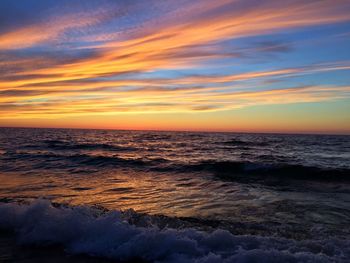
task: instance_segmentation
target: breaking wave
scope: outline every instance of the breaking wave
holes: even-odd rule
[[[256,235],[236,235],[224,230],[217,230],[210,232],[203,231],[193,228],[176,228],[160,227],[154,224],[146,226],[140,226],[130,223],[135,213],[116,211],[110,211],[94,207],[80,206],[75,207],[53,204],[45,200],[37,200],[29,204],[11,203],[0,203],[0,228],[16,232],[18,240],[21,244],[40,246],[56,245],[64,247],[67,252],[73,254],[81,254],[125,261],[139,259],[149,262],[297,262],[345,262],[350,256],[350,240],[331,238],[333,239],[319,239],[297,240],[273,237],[264,237]]]

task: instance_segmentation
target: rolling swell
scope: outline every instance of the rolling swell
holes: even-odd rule
[[[148,164],[145,160],[137,159],[127,159],[111,156],[112,157],[106,156],[94,156],[86,155],[82,154],[84,155],[76,155],[68,157],[70,161],[74,162],[78,162],[79,164],[93,166],[101,167],[108,166],[120,166],[124,165],[133,166],[144,166]]]
[[[137,150],[137,148],[128,146],[124,146],[114,145],[103,143],[75,143],[73,144],[68,142],[57,140],[47,140],[43,142],[47,145],[48,148],[55,150],[97,150],[118,151],[133,151]]]
[[[195,171],[210,171],[217,175],[221,175],[229,179],[231,174],[233,180],[235,175],[246,176],[252,176],[256,175],[267,176],[283,179],[288,179],[321,180],[350,180],[350,169],[331,169],[298,165],[299,164],[262,163],[226,161],[221,161],[209,160],[187,166],[187,169]]]
[[[255,146],[257,147],[262,146],[267,146],[270,144],[266,142],[261,142],[247,141],[235,139],[233,139],[231,140],[222,142],[222,144],[230,146]]]
[[[140,168],[151,167],[158,164],[162,163],[166,160],[160,159],[152,159],[130,158],[124,158],[116,156],[93,155],[85,154],[71,154],[73,155],[47,152],[45,153],[39,152],[37,153],[16,153],[8,154],[3,160],[10,164],[10,162],[15,161],[19,161],[26,167],[31,166],[31,169],[45,168],[46,169],[64,169],[72,167],[85,167],[83,166],[103,168],[124,167]]]
[[[150,159],[142,157],[125,158],[117,155],[107,155],[71,154],[65,154],[58,152],[42,152],[8,152],[1,158],[10,165],[12,161],[20,162],[26,166],[32,166],[32,168],[56,168],[63,169],[71,167],[80,167],[80,166],[104,168],[123,168],[125,167],[139,169],[144,169],[161,172],[182,172],[180,173],[204,172],[213,173],[216,177],[228,180],[253,181],[258,178],[263,179],[287,179],[310,180],[343,181],[350,181],[350,169],[344,168],[324,168],[295,164],[267,162],[231,161],[226,161],[206,160],[192,163],[172,161],[164,158],[156,158]],[[3,164],[0,169],[4,168]]]

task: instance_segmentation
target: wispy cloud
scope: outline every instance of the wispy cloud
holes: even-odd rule
[[[24,91],[17,91],[7,92],[8,95],[22,95],[27,98],[19,102],[16,100],[11,100],[11,96],[9,96],[6,102],[0,102],[1,106],[0,108],[2,113],[0,118],[6,118],[41,117],[45,118],[66,115],[95,114],[110,114],[130,112],[136,113],[149,112],[180,112],[224,110],[234,109],[256,105],[316,102],[332,100],[345,98],[350,96],[350,86],[306,86],[304,87],[280,88],[271,90],[230,92],[213,93],[211,88],[203,89],[198,88],[184,90],[178,89],[173,90],[153,89],[139,89],[132,91],[125,92],[121,91],[113,92],[113,97],[109,93],[83,98],[80,96],[55,96],[48,99],[45,95],[36,94],[35,98],[28,99],[30,93],[20,94]]]
[[[253,48],[234,47],[230,50],[226,50],[225,42],[247,37],[255,37],[278,32],[282,33],[301,28],[346,22],[350,20],[349,1],[336,0],[332,1],[233,1],[223,0],[213,1],[163,1],[138,2],[134,4],[104,2],[102,6],[81,11],[78,4],[72,12],[62,12],[57,9],[51,10],[45,19],[35,21],[26,25],[14,27],[0,34],[0,102],[1,118],[30,117],[43,117],[61,115],[92,114],[113,114],[119,112],[182,112],[223,110],[265,104],[323,101],[349,97],[349,87],[345,85],[307,85],[295,88],[273,88],[264,86],[248,88],[242,91],[234,86],[252,80],[267,80],[325,72],[350,70],[348,61],[320,64],[289,67],[276,66],[269,70],[246,69],[238,73],[221,73],[219,69],[199,74],[162,77],[151,73],[160,70],[180,70],[184,71],[207,65],[214,61],[229,59],[234,62],[245,52],[288,52],[292,50],[287,43],[274,41],[261,41]],[[151,77],[145,78],[144,73],[149,73]]]

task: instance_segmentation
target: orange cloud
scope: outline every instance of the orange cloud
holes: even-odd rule
[[[320,101],[346,97],[349,93],[349,87],[343,86],[325,87],[321,85],[294,89],[284,89],[257,91],[234,92],[231,87],[222,85],[232,82],[263,78],[287,76],[325,70],[348,70],[349,66],[328,66],[316,68],[292,68],[218,76],[193,76],[169,79],[131,79],[121,78],[117,80],[107,78],[114,76],[121,76],[126,73],[150,72],[160,69],[182,69],[199,65],[204,61],[225,56],[234,56],[234,54],[220,52],[218,43],[224,40],[279,32],[294,28],[341,22],[350,20],[349,12],[345,9],[339,8],[337,3],[346,5],[346,1],[301,1],[265,2],[253,7],[247,5],[239,8],[235,8],[235,1],[201,1],[191,4],[186,12],[186,6],[172,13],[163,21],[150,21],[143,26],[124,33],[124,39],[118,35],[101,36],[102,43],[95,43],[93,39],[76,37],[75,41],[90,41],[88,46],[94,49],[95,55],[60,63],[48,62],[48,66],[42,65],[35,67],[42,59],[25,62],[34,67],[20,67],[5,73],[6,77],[0,80],[0,92],[1,118],[31,117],[48,117],[60,115],[97,114],[114,114],[120,112],[182,112],[224,110],[243,107],[252,105]],[[53,42],[69,30],[83,30],[101,22],[102,15],[79,14],[75,16],[70,15],[11,31],[0,36],[0,49],[18,49]],[[103,76],[104,80],[94,80]]]
[[[235,109],[255,105],[278,104],[282,104],[306,102],[314,102],[339,99],[350,96],[350,86],[344,86],[328,87],[326,86],[308,86],[304,87],[257,91],[214,93],[209,90],[194,89],[185,91],[181,90],[168,91],[166,92],[158,90],[138,90],[130,92],[116,92],[113,97],[103,96],[93,98],[70,97],[52,98],[48,100],[32,100],[26,100],[19,103],[9,101],[5,102],[0,102],[1,114],[0,118],[22,118],[26,117],[31,118],[50,118],[64,115],[99,114],[105,115],[118,113],[167,112],[180,112],[224,110]]]

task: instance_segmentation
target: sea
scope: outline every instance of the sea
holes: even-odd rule
[[[195,132],[61,129],[13,128],[0,128],[0,229],[11,232],[20,246],[42,248],[58,246],[68,255],[80,255],[122,262],[350,262],[350,136]],[[15,256],[0,249],[0,260],[9,261]]]

